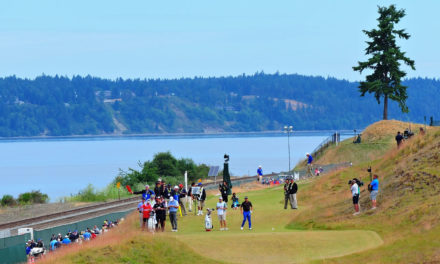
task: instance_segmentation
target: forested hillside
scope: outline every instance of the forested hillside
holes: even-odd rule
[[[360,97],[356,83],[331,78],[313,77],[297,75],[259,73],[249,76],[206,78],[191,78],[167,80],[159,80],[122,79],[112,80],[90,77],[60,77],[40,76],[33,80],[14,77],[0,78],[0,137],[25,136],[51,136],[108,134],[196,132],[249,131],[280,130],[286,124],[293,125],[295,130],[336,129],[346,129],[361,128],[380,119],[382,115],[382,106],[378,104],[372,96]],[[424,79],[407,79],[409,98],[408,103],[410,114],[401,114],[396,104],[391,103],[389,110],[389,118],[407,121],[422,122],[424,116],[440,119],[440,80]]]

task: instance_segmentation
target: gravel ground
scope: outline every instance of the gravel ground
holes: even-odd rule
[[[16,221],[33,217],[36,217],[48,214],[56,213],[68,210],[92,205],[97,203],[48,203],[50,204],[45,204],[29,205],[11,208],[0,208],[0,224],[8,222]]]

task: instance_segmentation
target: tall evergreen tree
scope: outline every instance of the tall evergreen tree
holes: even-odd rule
[[[366,76],[366,81],[360,83],[359,88],[362,97],[367,93],[373,93],[379,105],[382,97],[384,105],[383,116],[384,121],[388,119],[388,98],[397,102],[402,112],[407,113],[408,109],[406,103],[407,97],[407,86],[401,85],[401,79],[407,75],[400,67],[402,62],[415,70],[414,61],[404,55],[405,54],[396,43],[396,38],[405,39],[409,39],[410,35],[403,29],[395,29],[395,25],[405,16],[405,9],[397,10],[395,4],[388,7],[378,7],[379,18],[378,19],[378,28],[369,31],[363,30],[370,40],[365,42],[368,44],[364,54],[371,56],[366,62],[358,62],[358,66],[353,67],[352,69],[361,73],[365,70],[373,70],[372,74]]]

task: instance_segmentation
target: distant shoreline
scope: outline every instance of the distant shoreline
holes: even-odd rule
[[[270,136],[284,136],[287,134],[282,131],[259,131],[257,132],[227,132],[205,133],[152,133],[130,134],[102,134],[59,136],[34,136],[12,137],[0,137],[0,142],[9,141],[34,141],[66,140],[77,140],[100,139],[108,139],[151,138],[186,138],[203,137],[210,138],[233,137],[240,137],[245,136],[249,137]],[[294,131],[290,134],[293,136],[311,136],[316,135],[331,134],[338,131],[342,135],[354,135],[353,130],[307,130],[305,131]],[[356,129],[357,133],[361,132],[363,129]]]

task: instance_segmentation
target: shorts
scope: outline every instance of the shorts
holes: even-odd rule
[[[353,204],[358,204],[359,199],[359,195],[355,195],[354,197],[353,195]]]
[[[220,214],[222,215],[218,215],[218,220],[221,221],[226,221],[226,214]]]
[[[149,218],[143,218],[143,221],[144,223],[147,222]]]
[[[199,208],[200,207],[204,207],[205,205],[205,201],[203,200],[198,200],[197,204]]]
[[[373,190],[372,192],[371,190],[370,197],[371,200],[376,200],[376,198],[378,194],[378,190]]]

